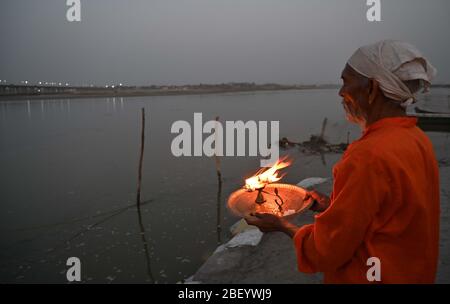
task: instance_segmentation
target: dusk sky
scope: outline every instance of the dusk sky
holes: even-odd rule
[[[104,84],[121,82],[125,84],[187,84],[232,82],[281,83],[285,84],[340,83],[340,73],[350,55],[357,47],[383,39],[405,40],[417,46],[439,71],[435,83],[450,83],[450,17],[450,0],[393,0],[381,2],[381,22],[368,22],[366,18],[366,0],[182,0],[94,0],[81,0],[81,22],[67,22],[66,17],[66,0],[2,0],[0,6],[0,78],[12,82],[60,81],[75,84]]]

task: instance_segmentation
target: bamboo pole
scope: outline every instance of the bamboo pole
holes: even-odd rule
[[[143,156],[144,150],[145,130],[145,110],[143,107],[141,110],[142,117],[141,132],[141,144],[139,162],[138,173],[137,194],[136,202],[138,207],[140,206],[141,187],[142,173]]]
[[[217,236],[217,240],[218,244],[222,244],[221,235],[222,228],[221,225],[221,206],[222,198],[221,200],[222,188],[222,178],[220,160],[219,156],[217,154],[217,139],[218,141],[217,132],[217,126],[219,122],[219,116],[217,116],[215,120],[216,120],[215,139],[215,152],[214,156],[215,160],[216,170],[218,181],[217,202],[217,221],[216,226]]]
[[[217,116],[215,120],[216,120],[215,139],[215,153],[214,155],[215,159],[216,171],[218,179],[219,188],[221,188],[222,184],[222,177],[221,172],[220,159],[217,155],[217,139],[218,141],[217,134],[217,126],[219,122],[219,116]]]

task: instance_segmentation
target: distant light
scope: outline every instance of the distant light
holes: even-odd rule
[[[42,83],[41,81],[38,82],[40,86]]]
[[[25,84],[28,84],[28,81],[25,81]]]
[[[63,84],[60,82],[57,84],[60,86]]]
[[[110,86],[106,85],[105,87],[108,88]]]
[[[67,86],[70,84],[66,83],[64,84]]]
[[[116,86],[112,85],[111,87],[114,88]]]
[[[122,86],[122,83],[120,83],[119,86]]]

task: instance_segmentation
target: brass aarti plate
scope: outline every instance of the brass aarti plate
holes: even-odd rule
[[[234,214],[240,217],[248,217],[255,213],[270,213],[281,217],[285,217],[300,213],[308,209],[312,203],[312,199],[309,199],[306,190],[295,185],[279,183],[273,183],[265,186],[260,192],[263,197],[264,198],[258,197],[258,190],[250,191],[243,189],[238,190],[232,193],[228,200],[228,207]]]

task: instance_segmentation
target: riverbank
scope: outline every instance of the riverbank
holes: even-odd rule
[[[41,99],[58,99],[81,98],[100,98],[123,97],[160,96],[193,95],[218,94],[227,93],[271,91],[301,90],[334,88],[338,86],[328,85],[288,85],[268,84],[264,85],[248,84],[232,84],[228,85],[200,85],[178,86],[124,87],[125,86],[114,87],[54,87],[32,86],[0,86],[0,101],[26,100]]]
[[[113,85],[101,87],[97,86],[66,86],[62,84],[58,85],[20,85],[6,84],[0,85],[0,102],[5,101],[42,99],[59,99],[82,98],[99,98],[122,97],[161,96],[192,95],[217,94],[226,93],[269,91],[304,90],[321,89],[337,89],[341,86],[334,84],[310,85],[293,85],[271,84],[239,83],[227,83],[225,84],[207,84],[191,85],[143,86],[133,86]],[[448,89],[450,85],[434,85],[433,88],[441,88]]]

